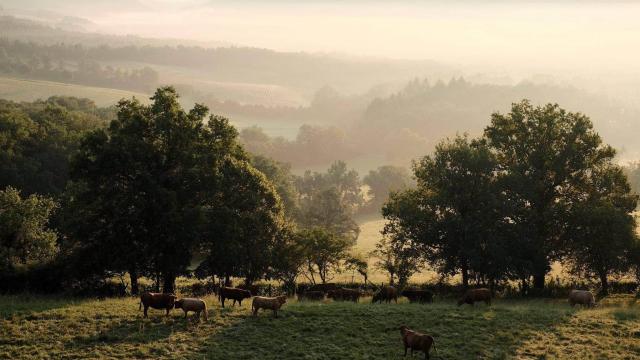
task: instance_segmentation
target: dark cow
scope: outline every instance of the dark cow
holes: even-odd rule
[[[401,295],[407,297],[411,303],[417,302],[422,303],[433,303],[433,294],[430,290],[410,289],[406,289],[401,292]]]
[[[384,300],[386,303],[390,303],[393,299],[397,304],[398,293],[397,289],[391,286],[382,286],[373,296],[372,303],[380,302],[381,304]]]
[[[252,296],[250,291],[237,288],[221,287],[219,291],[219,299],[223,308],[225,307],[225,299],[229,299],[233,300],[233,305],[234,307],[237,301],[240,306],[243,299],[250,298]]]
[[[407,353],[407,349],[411,349],[411,355],[413,356],[414,350],[423,351],[425,354],[425,359],[429,359],[430,357],[429,353],[430,349],[433,345],[435,351],[435,345],[433,337],[429,335],[424,334],[414,331],[403,325],[399,329],[401,334],[404,347],[404,356],[406,357]]]
[[[329,290],[327,294],[327,297],[337,301],[349,301],[358,302],[361,295],[361,291],[357,289],[339,288],[341,289]]]
[[[299,300],[323,300],[325,294],[321,291],[306,291],[298,295]]]
[[[315,284],[311,286],[306,290],[309,291],[320,291],[324,293],[327,293],[332,290],[336,290],[340,288],[334,283],[327,283],[325,284]]]
[[[467,290],[462,298],[458,302],[458,307],[465,303],[472,305],[476,302],[484,301],[487,306],[491,304],[491,293],[489,289],[485,288],[479,288],[477,289],[471,289]]]
[[[157,293],[146,292],[140,295],[140,299],[139,310],[144,306],[144,317],[147,318],[148,316],[148,308],[150,307],[155,309],[166,310],[166,316],[168,316],[170,310],[174,308],[174,305],[177,297],[173,294]]]

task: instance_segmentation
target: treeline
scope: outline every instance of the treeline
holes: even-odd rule
[[[293,176],[287,165],[246,151],[226,118],[212,115],[201,104],[188,111],[181,108],[174,88],[159,88],[147,106],[134,99],[121,101],[113,118],[113,110],[97,109],[88,101],[56,97],[43,102],[18,104],[4,101],[0,113],[1,174],[14,174],[2,179],[0,197],[0,282],[3,291],[57,291],[95,286],[114,276],[130,276],[131,292],[137,292],[139,277],[152,278],[155,288],[173,292],[177,275],[191,275],[222,280],[241,277],[247,286],[261,279],[279,280],[287,289],[295,289],[297,279],[326,283],[346,268],[359,273],[367,283],[369,257],[377,258],[376,267],[390,274],[390,282],[404,287],[411,275],[429,266],[444,278],[460,273],[464,287],[474,283],[497,288],[515,280],[524,294],[544,294],[545,278],[555,260],[583,279],[597,279],[607,294],[610,276],[633,273],[639,276],[640,254],[633,214],[638,200],[622,168],[613,162],[615,151],[603,142],[586,116],[551,105],[536,107],[525,101],[513,105],[509,114],[494,113],[481,138],[462,136],[440,142],[433,154],[418,159],[413,165],[415,184],[404,169],[384,165],[361,178],[343,162],[335,162],[325,173],[307,171],[303,176]],[[371,254],[357,254],[352,250],[360,232],[354,214],[381,207],[387,222],[382,239]],[[44,174],[57,168],[60,177],[53,182]],[[44,153],[54,155],[56,162],[45,160]]]
[[[514,105],[508,114],[494,113],[482,137],[471,139],[464,135],[439,142],[434,153],[415,161],[413,170],[418,184],[417,188],[397,193],[383,206],[383,213],[388,222],[384,230],[386,237],[382,247],[391,251],[398,264],[398,277],[402,283],[423,264],[428,264],[444,276],[460,274],[465,286],[472,282],[493,287],[507,281],[519,281],[523,293],[542,293],[552,261],[560,261],[575,274],[588,279],[595,278],[600,281],[602,293],[607,294],[609,278],[632,270],[640,276],[640,244],[637,239],[634,212],[639,197],[632,191],[622,168],[614,163],[615,150],[602,142],[586,115],[565,111],[556,105],[534,106],[525,101]]]
[[[2,291],[59,291],[97,286],[109,277],[129,275],[133,293],[138,291],[138,279],[143,276],[154,280],[156,288],[172,292],[177,276],[191,274],[193,259],[198,259],[195,273],[202,277],[241,278],[248,284],[263,278],[277,279],[293,287],[300,276],[306,276],[313,281],[328,281],[347,264],[361,264],[350,253],[360,231],[353,215],[373,203],[383,203],[391,189],[407,188],[407,172],[389,166],[371,172],[363,181],[371,186],[367,201],[362,191],[363,183],[357,172],[348,169],[344,162],[335,162],[326,173],[308,172],[301,176],[292,175],[287,166],[262,156],[251,155],[238,143],[238,133],[224,117],[207,116],[208,110],[199,104],[189,111],[182,110],[174,88],[162,88],[156,92],[149,106],[134,100],[122,100],[115,109],[97,109],[90,101],[58,97],[33,103],[0,102],[0,144],[2,148],[0,170],[0,251],[3,255],[0,270]]]
[[[418,79],[411,81],[401,90],[391,95],[381,89],[359,96],[345,96],[330,88],[324,88],[317,93],[309,107],[292,109],[272,109],[268,111],[260,107],[239,105],[233,106],[228,102],[217,103],[216,108],[231,116],[235,113],[265,119],[291,120],[311,124],[301,128],[297,138],[292,140],[266,136],[257,129],[249,129],[241,136],[247,147],[258,153],[268,154],[278,160],[289,162],[295,167],[325,164],[336,158],[347,159],[360,158],[364,156],[382,158],[386,162],[402,165],[417,157],[434,150],[436,144],[441,138],[454,135],[461,129],[475,135],[482,133],[487,118],[495,111],[506,111],[513,99],[529,98],[535,104],[554,102],[562,103],[572,110],[579,110],[589,114],[601,133],[618,148],[635,153],[633,134],[638,131],[636,119],[640,116],[638,109],[623,107],[601,97],[574,88],[524,83],[513,86],[499,85],[475,84],[460,78],[454,78],[447,82]],[[311,129],[320,134],[334,133],[331,137],[317,136],[311,145],[302,142],[300,138]]]
[[[126,69],[102,65],[89,54],[82,46],[61,44],[53,45],[39,45],[35,43],[30,43],[0,39],[0,74],[25,78],[120,89],[147,92],[152,91],[158,84],[159,73],[147,66],[139,69]]]

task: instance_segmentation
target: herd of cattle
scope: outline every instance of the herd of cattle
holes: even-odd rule
[[[172,309],[182,309],[186,319],[188,312],[195,312],[196,318],[200,319],[201,313],[207,321],[208,314],[206,302],[202,299],[190,298],[183,298],[179,299],[173,294],[144,292],[141,296],[139,310],[144,306],[144,317],[148,317],[148,308],[152,308],[166,311],[167,317]],[[233,300],[233,307],[237,302],[240,306],[243,300],[253,297],[252,306],[252,315],[257,316],[259,309],[272,310],[276,319],[278,310],[287,302],[287,295],[274,297],[252,296],[251,291],[239,288],[221,287],[217,290],[219,301],[224,309],[226,300]],[[299,300],[324,300],[325,296],[336,301],[349,301],[358,302],[363,293],[356,289],[340,288],[331,284],[313,286],[299,295]],[[372,303],[380,302],[397,303],[399,295],[407,297],[410,302],[429,303],[433,301],[433,294],[430,290],[407,289],[399,293],[396,288],[389,286],[384,286],[372,295]],[[411,355],[415,350],[424,352],[425,359],[429,359],[429,352],[432,346],[436,349],[433,337],[410,329],[403,325],[399,327],[406,356],[407,350],[411,348]],[[491,305],[491,293],[488,288],[468,289],[458,301],[458,306],[483,302],[487,305]],[[581,290],[572,290],[569,295],[569,303],[572,307],[578,304],[589,307],[595,306],[595,299],[591,291]]]

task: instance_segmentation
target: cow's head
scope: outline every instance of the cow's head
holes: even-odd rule
[[[177,300],[173,299],[175,300],[174,303],[174,307],[177,309],[183,308],[182,307],[184,301],[183,299]]]

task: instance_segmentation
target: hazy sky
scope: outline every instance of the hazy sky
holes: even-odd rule
[[[330,52],[412,59],[429,59],[466,64],[518,67],[532,69],[575,69],[601,72],[616,71],[622,68],[634,71],[640,70],[640,4],[632,2],[566,1],[553,2],[495,1],[372,1],[362,0],[340,1],[302,1],[128,0],[69,1],[49,0],[2,0],[5,8],[24,8],[49,10],[90,19],[103,31],[112,33],[219,41],[289,51]]]

